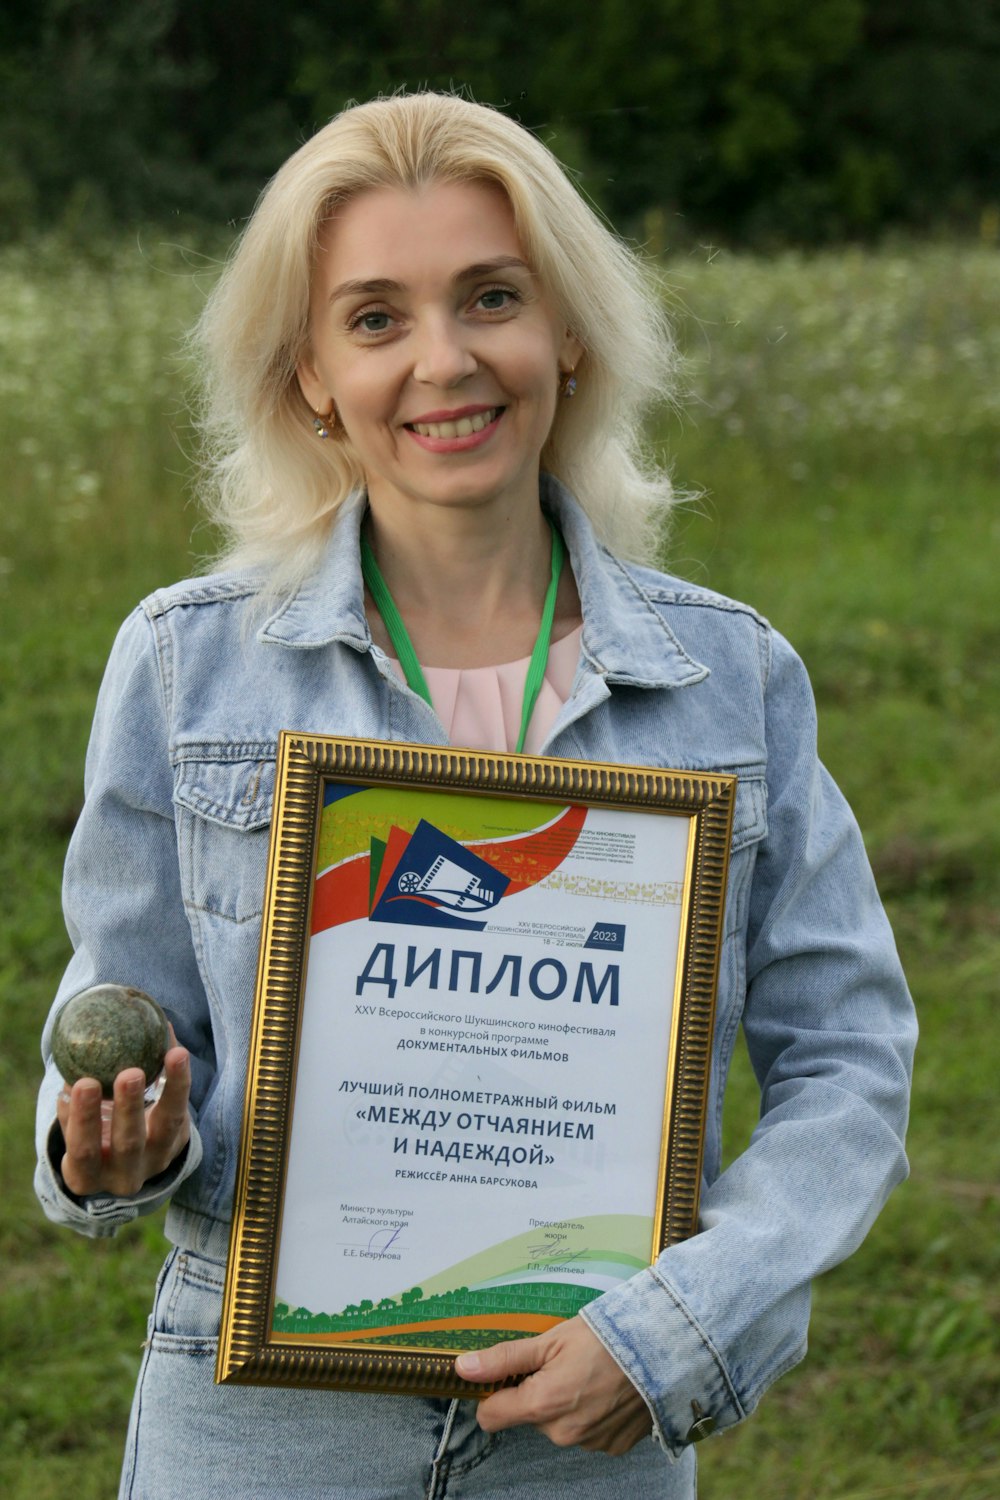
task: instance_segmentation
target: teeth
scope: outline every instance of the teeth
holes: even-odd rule
[[[413,430],[422,435],[434,438],[448,438],[465,437],[482,430],[496,419],[498,409],[494,408],[470,417],[465,417],[455,421],[448,421],[437,423],[412,423]]]

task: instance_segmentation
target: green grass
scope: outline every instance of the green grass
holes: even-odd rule
[[[774,1500],[990,1500],[1000,1492],[1000,1120],[997,1097],[1000,948],[1000,625],[995,584],[1000,558],[1000,262],[972,246],[760,260],[707,254],[666,268],[685,353],[689,400],[662,429],[681,487],[701,492],[678,516],[669,550],[673,569],[758,605],[801,649],[817,687],[823,754],[860,815],[923,1022],[911,1133],[912,1180],[894,1198],[860,1253],[817,1285],[809,1361],[774,1387],[753,1421],[700,1449],[703,1500],[746,1494]],[[6,459],[0,519],[0,741],[4,763],[2,871],[6,917],[0,937],[0,1073],[5,1105],[0,1121],[0,1403],[0,1489],[13,1500],[113,1494],[153,1279],[165,1246],[156,1220],[96,1244],[47,1225],[30,1192],[37,1035],[68,949],[58,910],[61,856],[81,798],[82,759],[95,692],[116,626],[144,591],[189,571],[210,545],[186,492],[189,440],[176,341],[195,313],[209,266],[167,246],[113,246],[87,258],[56,244],[0,256],[0,439]],[[738,1058],[726,1107],[729,1152],[752,1130],[756,1106],[745,1060]]]

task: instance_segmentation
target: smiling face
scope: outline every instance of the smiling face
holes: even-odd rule
[[[490,184],[438,182],[416,191],[390,187],[368,190],[349,201],[323,229],[311,296],[309,349],[298,367],[299,384],[312,409],[325,414],[333,406],[364,471],[373,508],[425,507],[498,505],[523,514],[538,506],[538,462],[555,413],[559,372],[575,366],[582,348],[557,316],[526,259],[506,195]]]

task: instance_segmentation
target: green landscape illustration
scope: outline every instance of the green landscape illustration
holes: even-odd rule
[[[321,1342],[362,1342],[366,1344],[463,1350],[537,1333],[575,1315],[610,1282],[622,1280],[651,1263],[652,1218],[639,1215],[597,1215],[570,1222],[554,1222],[538,1226],[473,1255],[407,1289],[378,1299],[366,1298],[333,1312],[291,1305],[278,1291],[272,1322],[273,1333]]]

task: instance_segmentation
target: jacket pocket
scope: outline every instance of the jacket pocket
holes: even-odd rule
[[[175,756],[175,806],[177,810],[178,843],[184,899],[187,906],[236,923],[258,920],[262,912],[275,776],[274,745],[195,746],[180,750]]]
[[[763,765],[735,768],[738,778],[733,823],[725,908],[709,1088],[708,1121],[704,1169],[707,1182],[713,1181],[721,1169],[722,1112],[723,1100],[735,1039],[746,1000],[746,930],[753,874],[758,848],[767,833],[767,791]]]
[[[750,886],[758,846],[768,832],[766,779],[763,766],[745,766],[735,770],[737,784],[730,850],[730,859],[727,884],[724,933],[728,944],[735,938],[744,939]]]
[[[737,785],[731,843],[731,851],[733,855],[762,839],[767,834],[767,795],[764,768],[760,766],[737,771]]]

